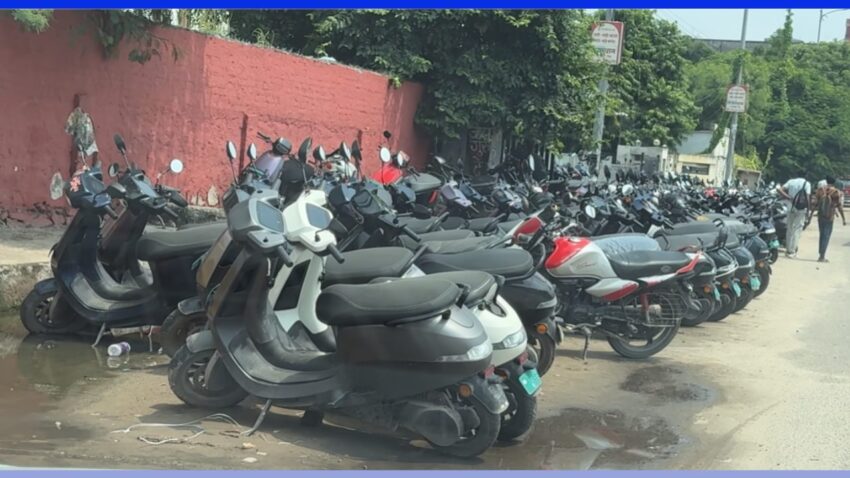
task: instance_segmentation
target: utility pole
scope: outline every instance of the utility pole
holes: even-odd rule
[[[597,145],[597,154],[596,175],[599,176],[602,174],[602,140],[604,128],[605,107],[608,88],[609,86],[607,78],[607,67],[603,77],[599,82],[598,86],[600,94],[600,103],[597,111],[594,129],[594,140]],[[614,14],[614,9],[606,9],[605,20],[609,21],[613,20]]]
[[[817,42],[819,43],[821,39],[822,22],[825,17],[833,13],[841,11],[846,11],[849,9],[836,9],[825,12],[820,8],[819,13],[818,29],[817,36]]]
[[[736,135],[738,126],[738,113],[733,111],[731,120],[730,133],[726,162],[725,181],[731,181],[735,164],[734,156]],[[741,49],[743,55],[746,49],[746,31],[747,25],[748,9],[744,9],[741,38]],[[739,65],[737,77],[736,85],[740,86],[742,82],[743,60]]]

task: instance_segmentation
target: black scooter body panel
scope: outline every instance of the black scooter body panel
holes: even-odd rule
[[[554,285],[539,272],[535,272],[532,276],[522,279],[508,280],[500,290],[500,294],[514,309],[526,326],[533,325],[538,322],[552,317],[557,306],[557,293]]]

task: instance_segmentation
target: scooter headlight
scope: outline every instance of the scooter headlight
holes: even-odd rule
[[[518,331],[506,337],[503,341],[493,346],[494,349],[499,350],[510,349],[521,345],[526,342],[527,338],[524,328],[520,328]]]
[[[451,355],[441,356],[437,358],[437,362],[469,362],[481,360],[486,358],[492,354],[493,348],[489,341],[486,340],[480,344],[469,349],[465,354],[457,355]]]

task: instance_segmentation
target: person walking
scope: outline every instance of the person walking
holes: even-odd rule
[[[835,187],[836,179],[831,176],[827,176],[826,181],[826,187],[822,188],[818,188],[813,198],[807,222],[811,221],[812,216],[816,211],[818,216],[819,236],[819,257],[818,262],[828,262],[825,255],[833,228],[834,220],[836,213],[840,214],[843,223],[846,227],[846,221],[842,205],[841,194],[839,190]]]
[[[788,180],[785,184],[778,187],[777,190],[780,195],[791,202],[788,217],[788,222],[786,236],[786,257],[793,258],[797,256],[799,240],[803,230],[805,221],[809,215],[808,213],[810,204],[811,186],[809,182],[804,179],[805,171],[801,170],[796,178]]]

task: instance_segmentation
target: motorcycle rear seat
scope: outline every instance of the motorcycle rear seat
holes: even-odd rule
[[[144,261],[153,261],[182,256],[199,255],[207,251],[227,227],[227,223],[214,223],[195,227],[170,231],[153,232],[145,234],[139,239],[136,249],[137,258]]]
[[[319,295],[316,306],[317,317],[328,325],[342,327],[388,324],[418,320],[439,315],[449,310],[460,297],[461,291],[455,284],[444,279],[435,279],[427,276],[373,284],[350,285],[339,284],[328,287]]]
[[[364,284],[379,276],[400,277],[410,265],[414,254],[410,250],[399,247],[381,247],[349,251],[342,254],[345,260],[342,264],[330,258],[326,261],[325,271],[322,281],[323,286],[327,287],[336,284]]]
[[[486,300],[497,284],[493,275],[484,272],[476,271],[458,271],[456,272],[448,272],[429,274],[427,277],[431,278],[444,279],[469,289],[464,304],[468,307],[473,307]],[[397,280],[401,280],[396,277],[381,277],[373,280],[372,283],[377,283]]]
[[[702,250],[713,245],[717,238],[717,234],[690,234],[686,235],[658,236],[655,240],[662,250],[669,251],[696,250]]]
[[[639,233],[624,233],[622,234],[612,234],[592,237],[590,238],[593,243],[602,249],[605,254],[609,256],[636,251],[645,251],[660,250],[659,244],[654,240],[645,234]]]
[[[609,261],[616,274],[621,278],[626,279],[636,279],[658,275],[674,273],[679,269],[690,263],[691,259],[685,254],[680,252],[664,251],[636,251],[609,257]]]
[[[506,248],[504,249],[486,249],[454,254],[423,254],[419,259],[416,264],[420,269],[429,274],[433,273],[455,271],[480,271],[502,276],[507,279],[525,278],[535,273],[534,264],[531,254],[524,250],[516,248]]]
[[[453,230],[444,230],[418,234],[421,241],[416,241],[405,235],[398,236],[404,246],[410,249],[416,249],[421,242],[430,241],[440,241],[464,239],[474,237],[474,233],[472,231],[460,229]]]

